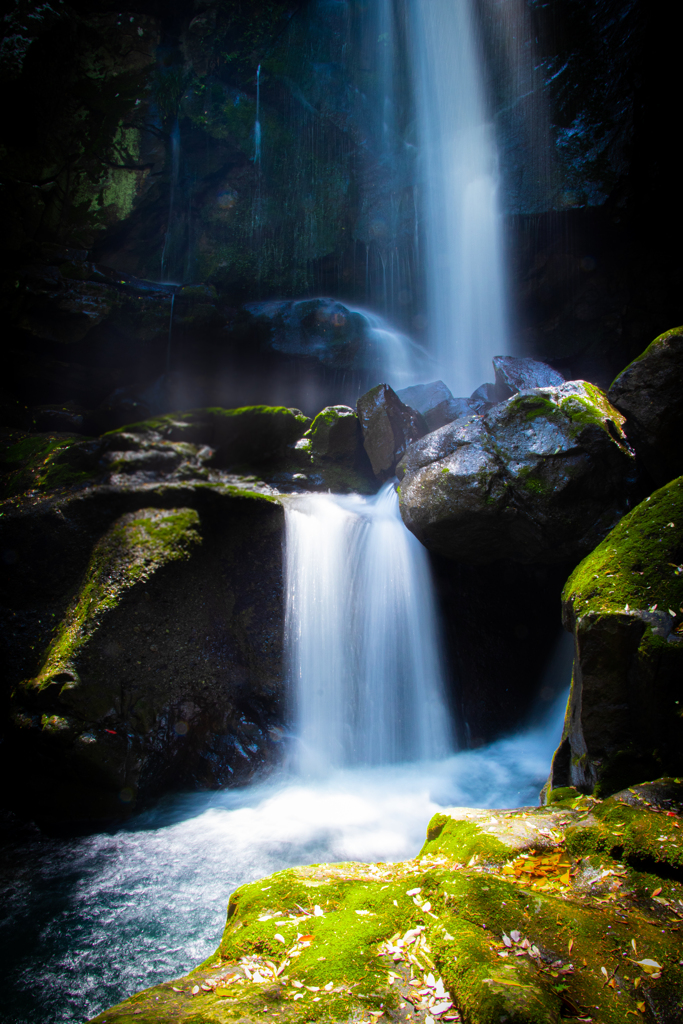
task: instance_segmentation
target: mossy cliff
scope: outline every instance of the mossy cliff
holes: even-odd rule
[[[655,492],[628,514],[576,569],[565,586],[563,600],[565,626],[575,634],[574,672],[563,740],[554,757],[550,786],[571,784],[603,795],[639,779],[683,771],[683,478],[678,478]]]
[[[258,1022],[266,1020],[344,1022],[462,1021],[466,1024],[557,1024],[567,1017],[617,1024],[633,1019],[673,1024],[681,1020],[680,994],[683,983],[680,942],[683,907],[681,815],[682,783],[667,779],[657,788],[639,788],[603,802],[566,789],[547,808],[494,811],[450,810],[433,817],[422,852],[414,860],[393,864],[337,864],[290,869],[239,888],[230,898],[225,932],[216,953],[186,977],[154,987],[97,1016],[98,1024],[128,1021]],[[628,846],[631,831],[647,838],[658,854],[645,864]]]

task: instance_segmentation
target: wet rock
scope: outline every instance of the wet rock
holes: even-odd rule
[[[10,730],[3,743],[3,758],[20,779],[9,798],[19,813],[50,823],[99,821],[127,814],[137,802],[173,788],[208,788],[246,779],[269,762],[278,749],[268,730],[281,722],[282,553],[282,508],[267,497],[244,489],[188,485],[171,487],[97,488],[4,514],[2,548],[11,544],[17,559],[3,565],[1,613],[13,626],[5,646],[5,685],[13,690]],[[32,627],[30,650],[27,636],[17,636],[17,626],[28,611],[53,628]]]
[[[355,410],[347,406],[332,406],[322,410],[315,418],[309,429],[304,436],[310,439],[310,449],[312,454],[320,458],[353,464],[363,443],[359,420]]]
[[[681,892],[679,816],[666,817],[642,800],[630,806],[621,795],[601,802],[568,789],[555,793],[550,807],[507,810],[447,809],[430,820],[425,844],[415,860],[386,864],[324,864],[294,868],[239,887],[230,897],[223,937],[215,954],[184,978],[149,988],[93,1019],[100,1024],[126,1021],[133,1011],[151,1019],[172,1015],[180,1021],[213,1021],[229,1000],[234,1017],[253,1020],[255,1005],[277,1001],[291,1021],[306,1021],[321,1014],[330,1020],[369,1019],[390,1014],[397,1021],[441,1019],[487,1023],[558,1024],[564,1019],[585,1017],[585,1006],[599,1006],[605,1020],[621,1021],[650,1005],[661,1024],[676,1024],[683,975],[678,936]],[[293,939],[303,906],[310,909],[304,936]],[[680,800],[682,786],[661,780]]]
[[[397,463],[403,455],[408,445],[422,437],[426,432],[426,425],[421,414],[403,404],[394,391],[387,384],[379,384],[360,398],[357,404],[358,415],[363,435],[363,444],[369,458],[373,473],[382,482],[393,476]]]
[[[430,550],[464,562],[483,563],[506,557],[516,561],[549,563],[576,560],[589,551],[627,510],[634,481],[634,458],[622,431],[623,418],[595,386],[581,381],[521,393],[494,407],[484,417],[464,417],[409,446],[399,464],[401,513],[406,524]]]
[[[492,360],[495,372],[495,383],[501,393],[508,392],[505,397],[521,391],[540,387],[557,386],[561,385],[565,379],[563,375],[546,364],[529,358],[519,358],[508,356],[497,356]]]
[[[362,369],[372,360],[367,321],[362,314],[350,310],[335,300],[324,298],[255,303],[246,305],[248,311],[268,329],[267,345],[275,351],[291,356],[305,356],[313,358],[326,366],[338,369]]]
[[[683,373],[683,328],[676,328],[661,335],[652,342],[644,352],[619,374],[612,384],[608,393],[610,400],[626,418],[625,430],[630,443],[634,448],[639,459],[656,484],[660,485],[683,473],[683,454],[680,441],[683,430],[683,394],[681,388]]]
[[[446,424],[472,411],[468,399],[455,398],[445,384],[441,381],[437,381],[427,384],[421,384],[402,389],[396,392],[401,401],[423,415],[428,431],[433,431]]]
[[[508,387],[499,388],[497,384],[487,383],[483,384],[473,392],[468,401],[470,411],[480,414],[484,413],[493,406],[511,396]]]
[[[630,512],[577,568],[567,582],[563,596],[564,625],[575,634],[575,655],[573,680],[563,739],[552,762],[551,787],[570,785],[600,794],[608,793],[639,780],[683,772],[683,721],[680,708],[683,658],[683,478],[678,478],[660,489]]]

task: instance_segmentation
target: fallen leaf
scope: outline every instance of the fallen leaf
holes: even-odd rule
[[[510,934],[511,939],[516,943],[520,941],[521,937],[521,933],[517,930],[513,930]]]
[[[661,894],[663,888],[659,887],[652,892],[652,896],[655,897]]]
[[[601,972],[606,978],[608,977],[608,973],[605,967],[603,965],[600,970],[601,970]]]
[[[640,961],[632,961],[643,969],[647,974],[652,975],[662,970],[662,965],[651,959],[644,959]]]
[[[507,934],[503,933],[502,938],[502,940],[504,944],[508,948],[512,946],[512,942],[510,937]]]
[[[274,934],[274,939],[279,942],[283,944],[285,944],[285,938],[279,933]]]
[[[573,938],[569,940],[568,947],[568,952],[570,955],[574,946],[574,942]]]

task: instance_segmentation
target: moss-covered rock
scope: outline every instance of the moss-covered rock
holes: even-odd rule
[[[656,484],[660,485],[683,473],[683,454],[681,450],[680,439],[683,429],[683,397],[680,384],[683,373],[683,328],[679,327],[668,331],[658,337],[631,363],[616,377],[609,390],[610,401],[626,416],[625,431],[640,460]]]
[[[2,605],[6,695],[11,724],[3,740],[3,766],[16,778],[8,802],[21,813],[47,822],[90,821],[125,816],[138,801],[177,787],[211,787],[244,780],[278,756],[282,718],[282,508],[268,496],[237,487],[198,484],[90,488],[15,509],[2,519],[3,540],[16,556],[4,565]]]
[[[625,795],[603,802],[569,791],[556,807],[495,811],[449,810],[432,818],[424,848],[415,860],[393,864],[340,864],[291,869],[241,887],[230,897],[226,928],[217,952],[187,977],[146,990],[95,1018],[98,1023],[117,1024],[136,1016],[142,1023],[167,1020],[214,1022],[279,1020],[297,1022],[454,1021],[470,1024],[557,1024],[569,1016],[615,1024],[650,1014],[664,1024],[679,1024],[683,971],[680,955],[683,883],[670,875],[674,847],[681,847],[679,814],[660,806],[655,799],[630,806]],[[574,834],[621,830],[616,825],[650,832],[667,831],[667,859],[645,866],[622,857],[621,846],[595,842],[577,851]]]
[[[678,478],[654,493],[630,512],[578,567],[567,582],[563,595],[565,624],[575,635],[574,671],[563,740],[554,757],[551,788],[572,784],[586,790],[610,793],[636,780],[683,771],[683,478]]]
[[[402,517],[408,527],[433,551],[464,562],[489,562],[503,557],[523,562],[575,561],[592,548],[627,510],[634,478],[634,458],[622,430],[623,418],[595,385],[577,380],[558,386],[526,390],[499,404],[482,417],[464,417],[424,437],[408,448],[396,471],[402,479],[400,497]]]

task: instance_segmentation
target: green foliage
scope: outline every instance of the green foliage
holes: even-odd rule
[[[83,482],[92,477],[92,470],[83,468],[83,460],[78,459],[78,445],[85,440],[82,435],[73,436],[44,433],[37,435],[12,435],[2,446],[2,497],[7,498],[29,491],[44,491],[57,488],[65,488]]]

